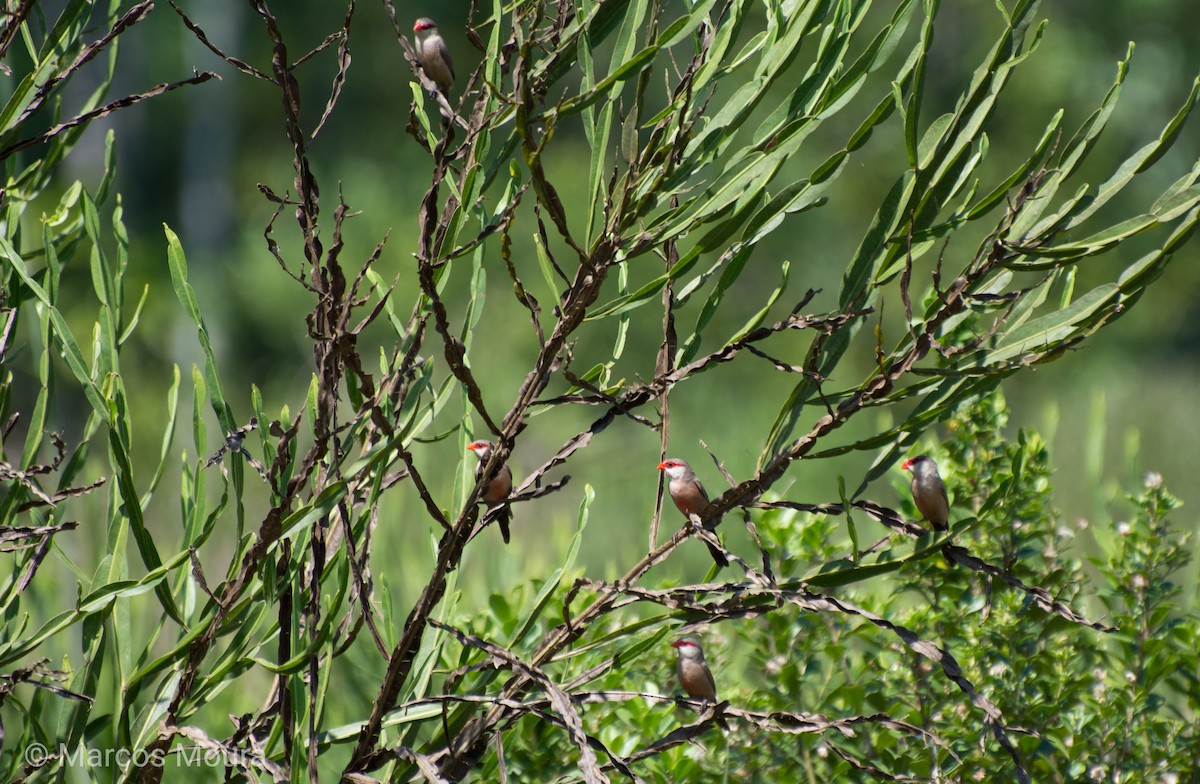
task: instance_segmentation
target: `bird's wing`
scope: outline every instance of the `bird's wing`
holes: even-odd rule
[[[710,692],[713,696],[713,701],[717,702],[715,682],[711,671],[707,665],[702,665],[703,675],[709,686]]]
[[[438,42],[438,49],[441,56],[450,72],[452,81],[455,77],[454,69],[450,53],[443,39],[439,37]]]
[[[502,498],[511,495],[513,483],[511,468],[505,463],[494,477],[489,487],[493,494]]]

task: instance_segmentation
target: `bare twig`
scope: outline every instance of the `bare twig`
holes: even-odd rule
[[[16,142],[0,150],[0,161],[6,160],[15,153],[46,142],[66,131],[89,123],[94,120],[104,117],[113,112],[186,86],[200,84],[219,77],[213,72],[198,72],[194,76],[177,82],[161,84],[145,92],[127,96],[111,102],[99,108],[77,116],[65,122],[57,124],[41,134]]]

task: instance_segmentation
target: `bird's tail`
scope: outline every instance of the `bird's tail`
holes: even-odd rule
[[[719,567],[724,567],[728,566],[729,562],[723,552],[712,545],[706,542],[706,544],[713,559]]]
[[[511,509],[506,506],[497,514],[497,522],[499,526],[503,541],[507,545],[510,541],[510,524],[512,517]]]

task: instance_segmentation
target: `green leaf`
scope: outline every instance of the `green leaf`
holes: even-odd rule
[[[231,410],[226,402],[217,368],[216,358],[203,320],[195,293],[187,279],[187,267],[185,255],[178,237],[165,223],[164,230],[168,244],[168,265],[177,297],[197,327],[197,335],[205,356],[205,372],[211,404],[221,426],[226,433],[232,432],[238,428]]]
[[[727,341],[726,346],[735,343],[760,326],[771,309],[786,289],[790,267],[790,263],[784,259],[780,266],[781,281],[778,287],[772,291],[763,307],[740,329]]]
[[[178,365],[172,365],[173,371],[172,382],[167,393],[167,417],[159,457],[159,461],[149,485],[141,498],[140,505],[143,511],[147,508],[159,483],[162,479],[171,450],[175,433],[178,403],[178,395],[180,387],[181,377]]]
[[[573,536],[563,565],[554,571],[545,582],[529,608],[516,626],[506,646],[509,650],[516,650],[522,646],[526,638],[549,603],[555,592],[560,586],[564,575],[572,571],[576,562],[581,545],[583,532],[587,524],[590,507],[595,498],[595,492],[591,485],[585,485],[584,497],[580,505],[577,520],[577,530]]]
[[[1002,336],[993,350],[985,352],[987,364],[992,364],[1007,361],[1030,351],[1044,351],[1076,332],[1080,325],[1089,323],[1090,317],[1110,303],[1112,298],[1119,290],[1118,284],[1111,283],[1098,286],[1079,298],[1067,308],[1047,314],[1031,321],[1022,327]]]
[[[691,335],[683,343],[676,358],[676,365],[685,364],[693,359],[699,348],[701,333],[718,309],[727,291],[740,276],[751,253],[752,248],[741,246],[726,260],[727,254],[723,255],[721,260],[724,264],[724,270],[715,288],[705,300]]]
[[[109,411],[107,401],[93,380],[91,372],[86,365],[84,358],[67,325],[66,321],[47,293],[30,275],[24,261],[6,238],[0,236],[0,259],[9,266],[46,309],[47,316],[53,328],[54,337],[61,350],[63,358],[82,388],[85,397],[94,410],[104,421],[108,420]]]
[[[317,498],[288,515],[281,524],[281,532],[279,539],[287,539],[295,536],[321,519],[328,516],[347,492],[346,482],[341,481],[335,481],[328,484],[322,491]]]
[[[699,252],[692,251],[682,257],[669,271],[646,284],[631,294],[616,299],[595,309],[586,317],[587,321],[597,320],[619,314],[640,306],[658,294],[668,281],[676,279],[691,269],[699,258]]]
[[[1126,59],[1118,63],[1116,79],[1102,100],[1101,105],[1084,123],[1064,149],[1059,159],[1037,191],[1037,198],[1029,201],[1010,229],[1010,237],[1025,238],[1038,235],[1058,222],[1057,215],[1041,222],[1038,229],[1032,229],[1043,213],[1050,205],[1058,189],[1087,158],[1116,107],[1129,67],[1129,61],[1133,53],[1133,44],[1128,47]]]

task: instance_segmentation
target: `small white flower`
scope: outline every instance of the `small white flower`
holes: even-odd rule
[[[1079,518],[1076,522],[1076,527],[1080,530],[1085,530],[1089,527],[1089,523],[1087,519],[1083,518]]]
[[[1132,584],[1135,589],[1144,589],[1148,586],[1148,582],[1145,576],[1139,573],[1135,573],[1132,578]]]
[[[1100,681],[1104,681],[1107,677],[1107,673],[1105,669],[1097,667],[1092,670],[1092,676],[1094,680]]]
[[[998,662],[989,667],[988,673],[993,677],[998,677],[1004,674],[1008,669],[1007,663],[1002,662]]]
[[[1095,765],[1088,769],[1088,778],[1094,781],[1101,781],[1104,776],[1104,770],[1102,766],[1098,765]]]
[[[1122,536],[1127,536],[1131,531],[1131,527],[1128,522],[1122,521],[1117,524],[1117,533]]]
[[[1061,539],[1069,539],[1074,537],[1074,531],[1065,525],[1061,525],[1057,527],[1055,532],[1057,537]],[[1084,524],[1080,527],[1086,527],[1086,521],[1079,521]]]
[[[1135,673],[1129,669],[1124,672],[1124,677],[1128,683],[1134,683],[1137,681],[1137,677]]]
[[[818,757],[822,759],[826,759],[829,755],[829,751],[827,745],[821,742],[816,748],[816,753]]]
[[[1160,487],[1163,482],[1163,478],[1161,474],[1157,472],[1147,472],[1144,477],[1144,486],[1148,489],[1154,489]]]
[[[1163,784],[1178,784],[1179,778],[1178,773],[1170,772],[1163,775]]]
[[[765,663],[765,669],[767,674],[771,676],[778,676],[782,671],[787,662],[787,657],[780,655],[769,657]]]

